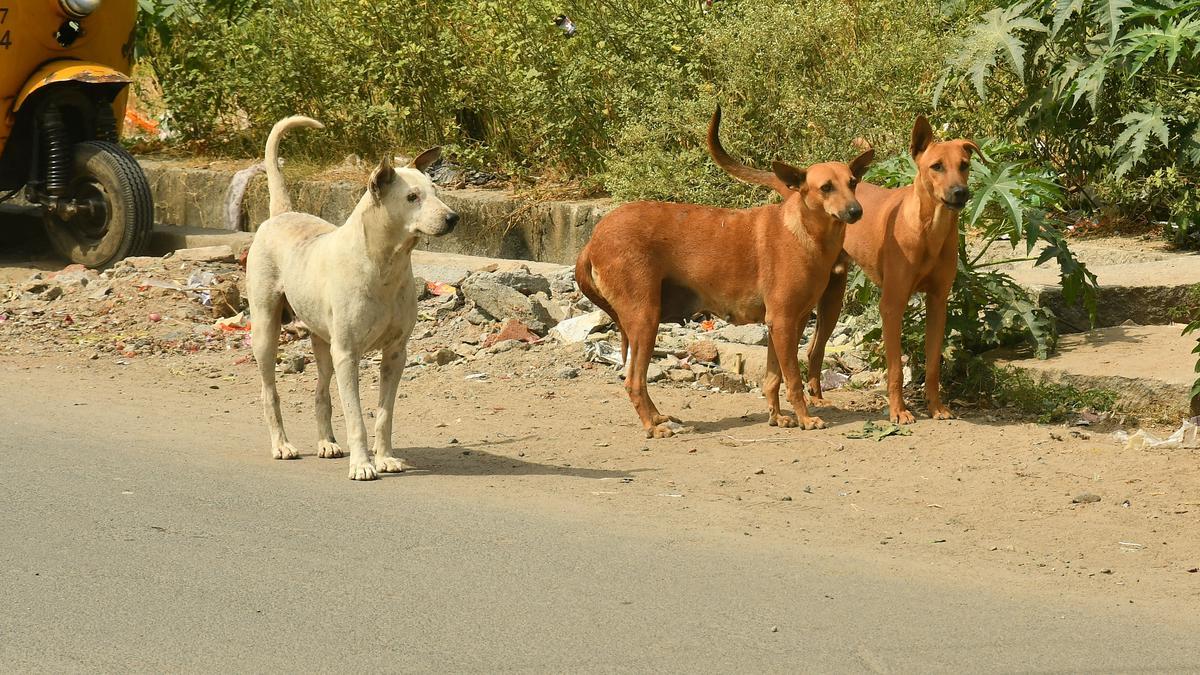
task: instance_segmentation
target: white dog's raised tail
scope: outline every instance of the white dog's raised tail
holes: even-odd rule
[[[278,147],[280,139],[285,131],[297,127],[324,128],[322,123],[314,119],[303,116],[291,116],[281,120],[274,125],[268,137],[265,152],[265,166],[268,180],[270,216],[273,217],[292,210],[289,194],[286,189],[283,176],[278,164]]]

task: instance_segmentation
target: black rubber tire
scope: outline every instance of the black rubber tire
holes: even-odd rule
[[[104,141],[89,141],[75,145],[73,155],[70,195],[74,196],[84,190],[102,195],[106,208],[101,231],[88,232],[48,212],[44,218],[47,234],[55,250],[72,262],[99,269],[105,268],[128,256],[140,255],[148,245],[154,221],[154,205],[148,181],[136,160],[118,144]]]

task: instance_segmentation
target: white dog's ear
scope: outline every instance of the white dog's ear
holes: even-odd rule
[[[414,168],[423,173],[433,164],[439,159],[441,152],[440,146],[436,146],[426,150],[421,153],[411,162],[410,167]]]
[[[378,167],[373,171],[369,180],[369,190],[375,200],[379,201],[388,188],[395,180],[395,171],[389,157],[385,155],[382,159]]]

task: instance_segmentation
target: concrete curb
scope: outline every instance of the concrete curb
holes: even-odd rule
[[[441,190],[442,199],[462,216],[453,236],[439,239],[429,238],[420,245],[425,250],[494,258],[521,259],[573,265],[578,252],[589,239],[596,222],[616,205],[609,199],[537,202],[516,197],[509,191],[487,190]],[[227,232],[225,202],[233,171],[187,167],[161,160],[139,159],[154,193],[156,218],[160,222],[189,229],[190,236],[198,236],[197,229],[215,233]],[[346,182],[292,181],[289,185],[294,207],[338,224],[344,221],[365,191],[361,184]],[[268,216],[268,207],[264,176],[258,176],[253,179],[243,202],[244,223],[251,231]]]

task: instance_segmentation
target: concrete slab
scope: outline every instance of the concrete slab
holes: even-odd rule
[[[253,240],[253,234],[246,232],[235,232],[192,227],[158,226],[152,231],[147,255],[160,256],[175,250],[226,245],[236,253]]]
[[[1090,267],[1100,286],[1096,327],[1116,326],[1127,320],[1143,325],[1158,325],[1187,320],[1200,310],[1200,255],[1174,253],[1156,260]],[[1008,271],[1017,282],[1031,291],[1040,305],[1050,307],[1059,319],[1061,333],[1078,332],[1088,329],[1088,315],[1080,303],[1068,304],[1062,294],[1057,271],[1048,265],[1038,268],[1015,268]]]
[[[1190,390],[1196,375],[1192,370],[1197,357],[1190,352],[1197,342],[1194,337],[1181,335],[1183,323],[1151,326],[1115,326],[1060,337],[1057,353],[1045,360],[1033,359],[1021,351],[997,350],[989,356],[996,365],[1013,367],[1027,373],[1039,381],[1069,385],[1081,389],[1102,389],[1117,392],[1119,409],[1168,421],[1176,421],[1191,414]]]

